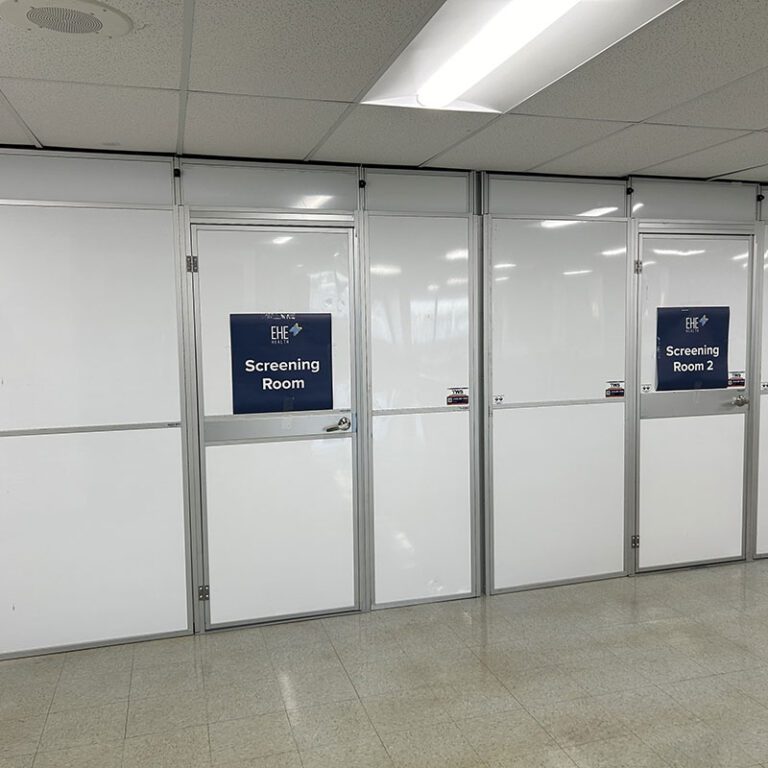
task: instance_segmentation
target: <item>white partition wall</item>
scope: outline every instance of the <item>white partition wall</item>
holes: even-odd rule
[[[762,309],[760,400],[758,447],[759,461],[757,475],[758,488],[756,501],[757,505],[756,516],[756,532],[755,551],[758,556],[768,556],[768,313],[766,309],[766,298],[768,294],[768,250],[766,250],[766,227],[761,225],[763,236]],[[768,207],[763,203],[763,222],[768,218]],[[768,188],[761,188],[762,195],[768,194]],[[756,259],[761,260],[759,252]]]
[[[172,204],[172,167],[169,161],[137,161],[0,155],[0,177],[5,183],[16,176],[25,199],[49,201],[43,205],[13,203],[11,186],[2,187],[0,207],[0,494],[0,577],[6,586],[0,605],[0,654],[18,654],[44,648],[100,643],[120,639],[188,631],[187,525],[185,513],[176,294],[178,278]]]
[[[373,408],[372,455],[374,562],[374,603],[382,605],[467,595],[475,590],[473,547],[476,543],[473,495],[473,413],[466,401],[448,404],[458,392],[475,401],[471,363],[473,266],[475,254],[469,205],[469,177],[465,174],[443,175],[372,172],[367,175],[367,254],[369,278],[369,326]]]
[[[607,391],[620,392],[624,386],[627,224],[619,219],[624,216],[625,193],[622,185],[551,182],[493,178],[490,184],[490,216],[486,217],[486,263],[489,426],[489,463],[487,496],[491,514],[491,579],[493,591],[617,574],[624,571],[624,397],[606,397]],[[517,216],[517,207],[537,205],[539,215]],[[524,194],[529,182],[533,202]]]

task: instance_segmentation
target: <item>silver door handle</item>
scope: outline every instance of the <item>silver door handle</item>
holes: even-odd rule
[[[732,404],[738,407],[743,407],[749,404],[749,399],[743,395],[739,395],[732,399]]]
[[[329,426],[325,428],[325,432],[348,431],[351,427],[351,422],[349,418],[345,417],[341,417],[337,423]]]

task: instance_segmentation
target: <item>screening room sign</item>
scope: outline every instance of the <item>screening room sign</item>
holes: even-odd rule
[[[331,313],[281,313],[277,314],[231,314],[230,322],[233,399],[233,414],[333,409]]]
[[[726,388],[728,384],[728,359],[729,307],[673,307],[657,309],[657,391],[708,389]]]

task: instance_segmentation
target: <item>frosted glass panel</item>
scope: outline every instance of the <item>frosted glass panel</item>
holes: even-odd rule
[[[200,229],[197,234],[200,284],[200,304],[205,412],[207,416],[233,414],[229,314],[244,313],[331,313],[334,392],[334,409],[348,408],[350,404],[350,317],[349,238],[346,233],[254,228],[249,230]]]
[[[180,407],[176,283],[172,213],[163,211],[68,208],[0,207],[0,355],[3,383],[0,393],[0,430],[83,425],[179,421]]]
[[[449,387],[469,387],[469,252],[467,219],[392,217],[373,216],[370,220],[370,291],[373,386],[373,405],[374,409],[429,406],[445,406]]]
[[[730,221],[755,221],[757,214],[757,202],[758,186],[753,184],[723,183],[689,183],[640,180],[632,180],[634,192],[632,196],[632,215],[639,219]]]
[[[216,624],[352,607],[355,603],[353,497],[351,439],[345,438],[207,447],[205,451],[211,623]]]
[[[375,536],[375,597],[378,604],[398,601],[463,594],[471,592],[471,518],[469,413],[465,412],[375,416],[373,422],[373,457]]]
[[[623,464],[623,405],[617,402],[602,404],[560,406],[495,410],[493,414],[493,482],[494,588],[499,589],[620,572],[623,568],[624,497]]]
[[[12,652],[186,630],[187,626],[187,594],[181,436],[178,428],[0,438],[0,527],[0,577],[4,586],[0,606],[0,653]]]
[[[354,211],[357,206],[358,186],[356,169],[326,171],[282,168],[222,166],[202,164],[184,163],[182,177],[182,193],[185,204],[194,206],[231,207],[244,207],[268,209],[289,209],[310,211]]]
[[[640,451],[639,529],[640,536],[639,563],[641,568],[738,557],[742,550],[744,420],[742,416],[721,415],[713,416],[641,420]]]
[[[760,423],[760,436],[758,482],[757,535],[756,552],[761,555],[768,554],[768,399],[764,398],[761,400]]]
[[[173,168],[170,160],[156,160],[87,158],[0,154],[0,199],[75,202],[122,203],[169,206],[173,204]]]
[[[429,174],[408,174],[367,171],[366,208],[371,211],[430,212],[465,213],[469,211],[469,175]]]
[[[567,222],[564,226],[547,221],[519,221],[493,220],[491,254],[493,395],[503,396],[504,402],[547,401],[604,397],[608,381],[624,379],[626,252],[626,226],[620,223]]]
[[[542,181],[491,176],[490,181],[490,201],[489,212],[493,214],[543,214],[568,216],[593,215],[595,210],[611,209],[602,214],[621,218],[626,215],[626,187],[624,183],[609,184],[605,183],[562,181]]]
[[[748,269],[751,239],[743,237],[710,237],[706,238],[647,236],[641,239],[643,266],[640,303],[642,328],[641,347],[641,383],[655,386],[656,354],[656,307],[693,306],[730,306],[730,312],[728,364],[731,371],[745,371],[746,359]]]

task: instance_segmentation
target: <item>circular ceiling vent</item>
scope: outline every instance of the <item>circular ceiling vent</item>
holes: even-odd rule
[[[37,0],[1,0],[0,5],[0,20],[31,31],[50,31],[68,34],[95,35],[112,38],[124,35],[133,30],[133,23],[128,16],[96,0]]]

